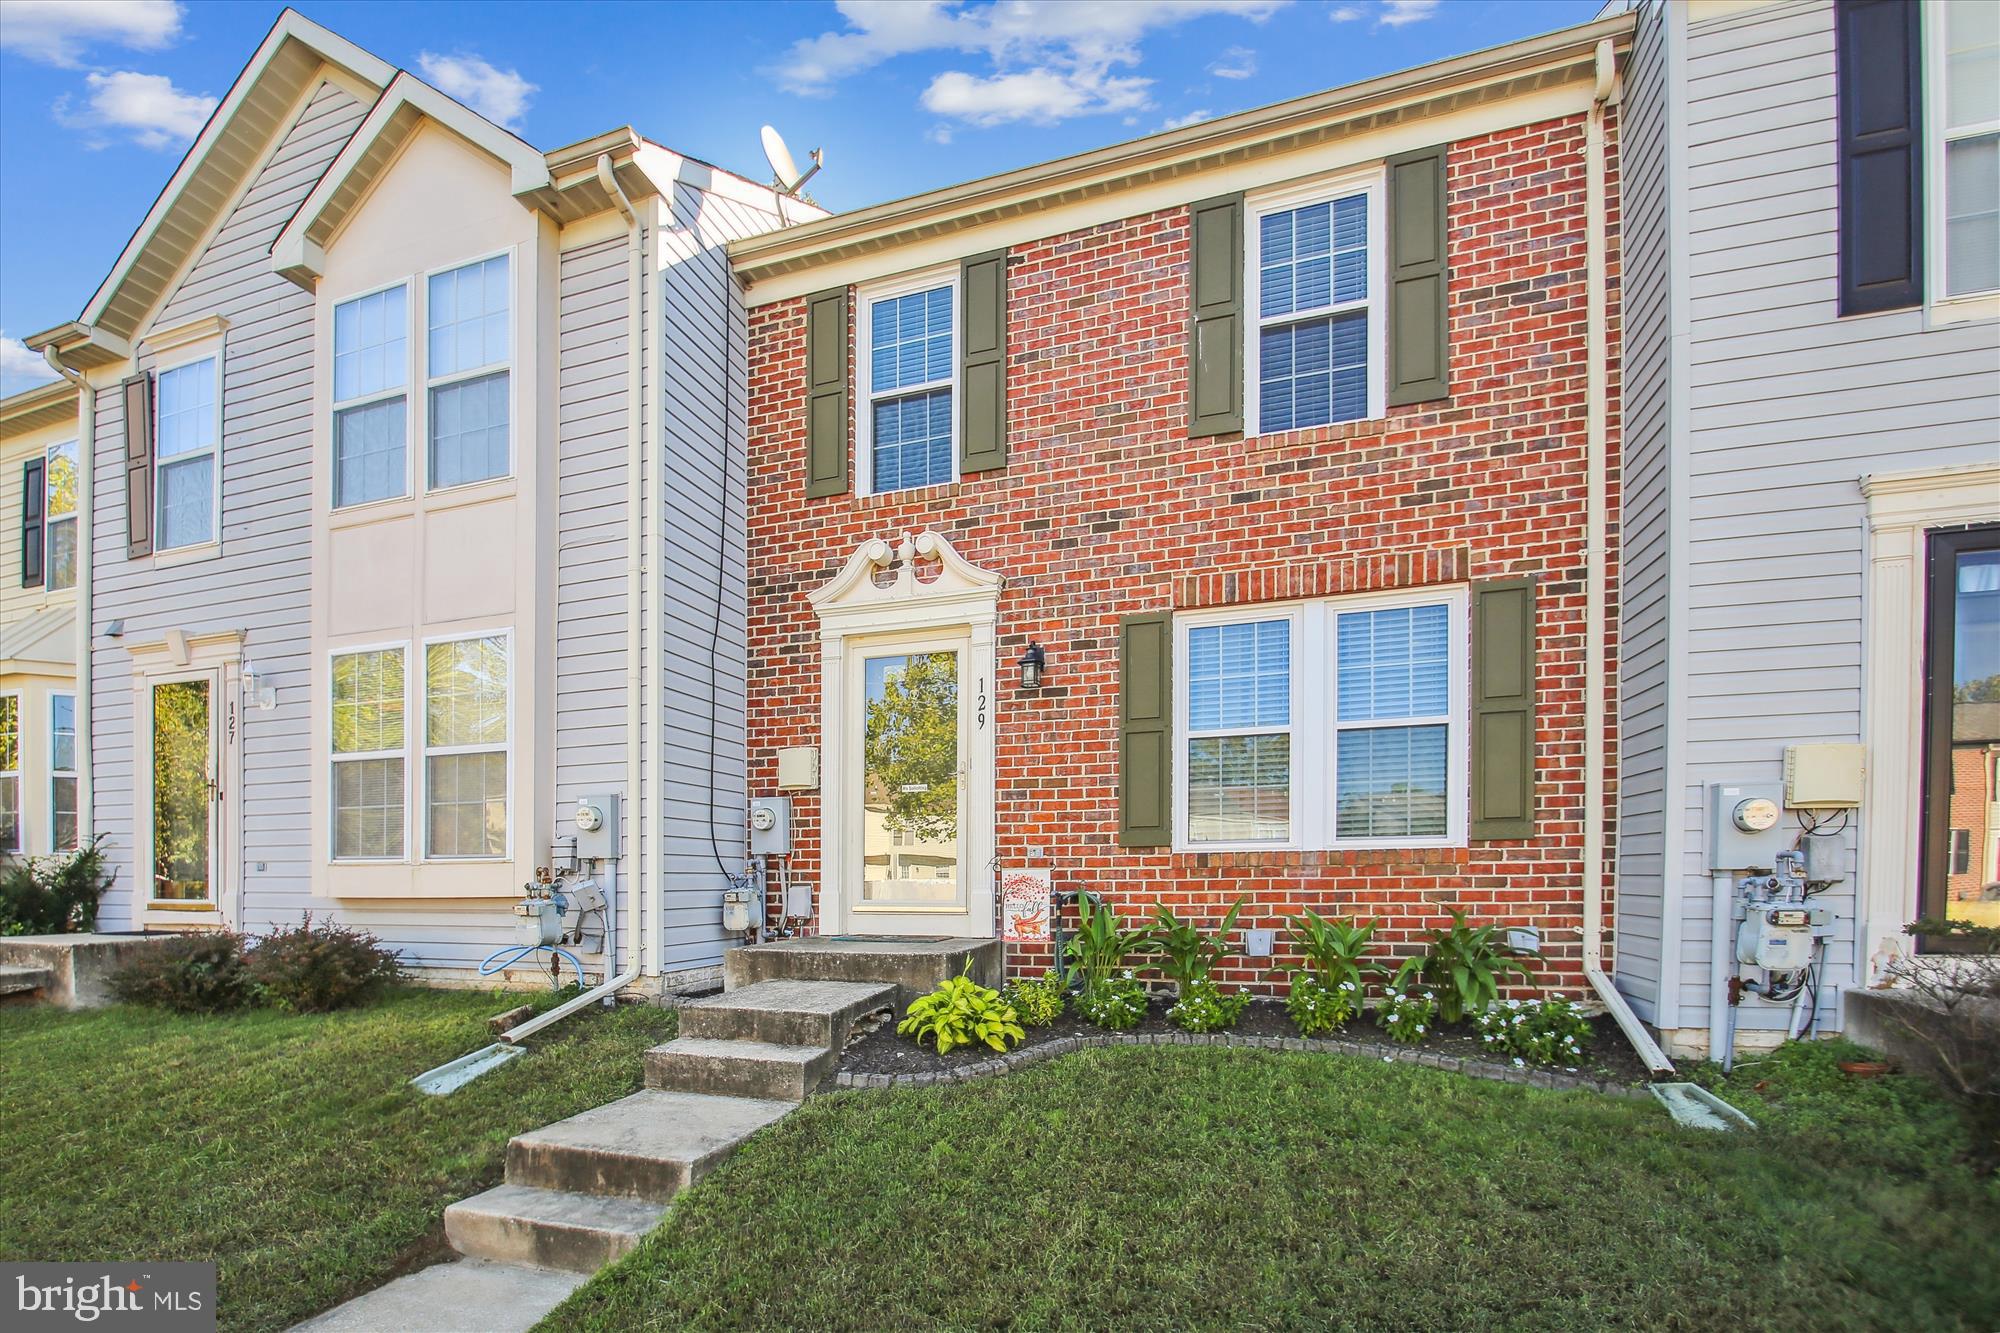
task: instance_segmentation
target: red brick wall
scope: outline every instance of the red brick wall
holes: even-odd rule
[[[1397,955],[1456,906],[1477,920],[1540,924],[1548,941],[1547,985],[1580,984],[1585,456],[1584,128],[1581,116],[1452,144],[1448,160],[1452,398],[1367,421],[1247,440],[1187,438],[1188,214],[1177,208],[1013,247],[1008,264],[1010,459],[1006,472],[894,496],[804,500],[804,303],[795,299],[754,309],[750,327],[750,778],[752,792],[775,790],[775,749],[818,742],[818,626],[806,599],[863,540],[934,528],[974,562],[1006,574],[999,628],[997,851],[1002,865],[1046,864],[1060,889],[1096,889],[1130,914],[1161,900],[1213,922],[1239,893],[1250,896],[1241,926],[1278,926],[1299,907],[1382,919],[1380,938]],[[1117,845],[1116,620],[1128,612],[1518,575],[1539,576],[1537,837],[1413,851],[1179,853]],[[1032,638],[1048,648],[1048,683],[1032,695],[1012,686],[1005,667]],[[817,877],[819,800],[795,798],[797,869]],[[1617,513],[1616,291],[1613,286],[1612,515]],[[1223,977],[1275,989],[1283,974],[1240,963]],[[1041,955],[1012,951],[1015,973],[1046,966]],[[1617,272],[1614,138],[1611,269]],[[1616,807],[1608,761],[1606,812]]]

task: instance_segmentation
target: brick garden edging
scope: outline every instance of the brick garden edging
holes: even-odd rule
[[[1002,1074],[1039,1061],[1084,1049],[1134,1045],[1213,1046],[1298,1052],[1315,1052],[1367,1057],[1446,1070],[1494,1081],[1560,1090],[1587,1090],[1618,1097],[1643,1098],[1650,1095],[1645,1087],[1547,1070],[1523,1068],[1432,1051],[1341,1039],[1178,1033],[1110,1034],[1064,1037],[999,1055],[989,1060],[950,1069],[903,1074],[836,1072],[834,1087],[872,1089],[943,1084]]]

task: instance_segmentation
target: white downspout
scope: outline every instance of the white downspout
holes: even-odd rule
[[[1586,132],[1586,297],[1587,339],[1586,392],[1587,474],[1584,729],[1583,963],[1585,977],[1653,1074],[1674,1073],[1672,1064],[1603,969],[1604,826],[1606,686],[1608,337],[1605,112],[1619,91],[1613,42],[1604,38],[1596,48],[1596,79]]]
[[[92,661],[95,414],[96,391],[86,376],[65,364],[53,346],[43,348],[47,365],[78,388],[77,565],[75,635],[76,700],[74,722],[78,788],[77,809],[79,847],[87,846],[94,836],[92,729],[93,665]]]
[[[626,653],[626,836],[629,840],[631,873],[617,873],[611,892],[629,883],[632,897],[630,920],[625,923],[626,965],[618,975],[500,1036],[503,1043],[515,1044],[591,1004],[609,998],[638,979],[643,971],[645,930],[643,841],[637,821],[644,820],[644,806],[639,799],[641,751],[637,725],[641,705],[642,518],[642,451],[640,397],[643,383],[642,310],[645,273],[642,226],[635,207],[617,180],[609,154],[601,154],[596,161],[597,179],[628,222],[628,244],[626,429],[627,439],[626,585],[628,631]]]

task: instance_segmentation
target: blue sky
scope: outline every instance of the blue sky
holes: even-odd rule
[[[852,208],[1222,115],[1590,19],[1602,0],[1000,0],[847,0],[843,3],[439,3],[302,0],[301,12],[512,127],[540,148],[552,148],[628,123],[654,140],[749,175],[766,175],[756,131],[767,120],[782,130],[798,158],[823,145],[828,163],[810,191],[829,208]],[[249,0],[0,0],[0,393],[46,378],[18,340],[79,313],[204,121],[282,8]]]

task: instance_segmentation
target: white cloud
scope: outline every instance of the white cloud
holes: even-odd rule
[[[1126,71],[1140,64],[1140,43],[1148,33],[1211,15],[1233,15],[1260,23],[1287,0],[1129,0],[1116,4],[1080,4],[1054,0],[999,0],[981,5],[944,0],[843,0],[838,6],[849,28],[798,41],[772,74],[786,91],[804,95],[828,94],[839,81],[895,57],[926,52],[949,52],[986,57],[992,68],[983,74],[951,68],[935,76],[920,97],[925,109],[977,125],[1025,122],[1046,124],[1081,115],[1124,112],[1149,107],[1151,80]]]
[[[179,35],[184,8],[173,0],[0,0],[0,47],[40,62],[67,68],[79,68],[85,48],[100,42],[133,49],[158,51],[171,43]]]
[[[103,148],[112,136],[122,136],[147,149],[177,149],[195,138],[219,102],[216,97],[178,90],[169,77],[128,71],[87,74],[87,98],[82,108],[72,109],[72,100],[66,93],[54,105],[55,118],[67,127],[93,132],[90,148]]]
[[[940,145],[948,145],[952,143],[954,135],[953,128],[947,124],[940,123],[927,130],[924,137],[930,142]]]
[[[1169,118],[1160,127],[1162,131],[1169,131],[1206,121],[1212,118],[1213,114],[1209,109],[1198,109],[1177,117]]]
[[[1426,20],[1434,16],[1440,0],[1384,0],[1384,11],[1377,20],[1378,26],[1398,27]]]
[[[28,349],[22,340],[0,334],[0,396],[8,396],[53,379],[55,375],[41,355]]]
[[[472,54],[439,55],[427,51],[419,54],[418,60],[425,79],[444,92],[495,123],[513,129],[526,111],[538,86],[528,81],[513,69],[501,70],[482,58]]]
[[[1329,17],[1331,21],[1338,23],[1352,22],[1362,17],[1362,10],[1352,5],[1340,5],[1330,11]]]
[[[1233,46],[1224,51],[1218,59],[1209,66],[1209,73],[1216,77],[1235,80],[1251,78],[1257,73],[1258,65],[1256,53],[1251,49],[1240,46]]]

